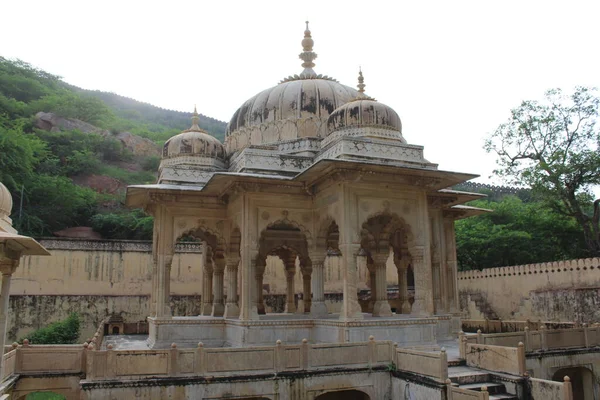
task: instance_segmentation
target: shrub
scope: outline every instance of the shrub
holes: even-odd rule
[[[29,334],[27,338],[31,344],[73,344],[77,342],[80,334],[80,319],[78,313],[72,313],[65,320],[52,323]],[[24,337],[20,341],[22,344]]]

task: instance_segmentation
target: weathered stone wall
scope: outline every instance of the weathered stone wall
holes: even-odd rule
[[[521,319],[590,322],[600,322],[600,259],[595,258],[487,269],[480,271],[466,271],[458,273],[458,285],[462,310],[467,313],[467,318],[484,318]]]

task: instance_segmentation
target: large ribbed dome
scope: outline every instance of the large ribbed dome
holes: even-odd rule
[[[357,90],[339,83],[335,80],[326,76],[318,75],[313,70],[316,54],[312,50],[313,41],[307,25],[304,39],[302,43],[304,51],[300,55],[304,69],[302,73],[285,79],[277,85],[261,92],[245,102],[234,114],[227,127],[225,146],[228,153],[231,154],[249,145],[260,145],[269,144],[306,137],[325,137],[327,133],[327,119],[332,111],[352,99],[356,98],[358,94]]]

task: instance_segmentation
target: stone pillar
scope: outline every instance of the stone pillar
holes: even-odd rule
[[[375,303],[373,307],[373,316],[382,317],[387,317],[393,315],[389,303],[387,293],[386,264],[389,257],[389,252],[385,252],[378,252],[373,254],[374,267],[375,271],[375,278],[377,290]]]
[[[422,246],[415,246],[415,248],[411,251],[413,264],[413,269],[415,280],[415,300],[412,307],[411,314],[415,315],[428,316],[434,313],[432,286],[432,276],[431,265],[429,255],[429,249]]]
[[[449,218],[444,218],[444,232],[446,256],[447,288],[448,309],[451,313],[455,313],[459,312],[458,304],[459,304],[457,284],[457,265],[456,248],[455,235],[454,220]]]
[[[318,249],[313,252],[310,255],[312,266],[312,278],[311,282],[312,290],[312,299],[310,311],[311,317],[316,318],[324,317],[328,314],[325,302],[324,288],[325,280],[324,264],[327,254],[325,249]]]
[[[351,320],[364,319],[358,299],[357,291],[358,277],[357,258],[361,245],[352,243],[353,244],[343,244],[339,246],[342,253],[343,261],[343,304],[340,316],[340,320]]]
[[[152,303],[154,308],[152,311],[154,317],[161,318],[168,318],[171,316],[170,301],[170,273],[173,256],[174,247],[173,226],[173,218],[166,210],[165,206],[161,206],[156,208],[154,216],[155,220],[154,227],[155,232],[153,242],[153,284]]]
[[[294,295],[295,293],[294,287],[295,267],[296,269],[295,262],[296,257],[289,256],[284,262],[286,274],[286,298],[285,313],[296,313],[296,308]]]
[[[406,314],[410,314],[411,310],[411,306],[409,301],[408,292],[407,277],[407,273],[409,262],[409,255],[407,251],[401,251],[399,259],[395,258],[395,264],[397,268],[398,278],[399,301],[400,309],[396,313]]]
[[[213,271],[213,296],[212,309],[211,316],[216,317],[220,317],[224,315],[224,298],[223,293],[224,285],[224,281],[225,259],[221,253],[215,259]]]
[[[312,268],[306,264],[302,270],[301,269],[302,274],[303,284],[303,300],[304,308],[302,311],[302,313],[310,312],[311,308],[312,301],[311,294],[311,282]]]
[[[213,289],[213,260],[212,251],[209,246],[205,246],[206,252],[207,253],[204,266],[203,273],[203,278],[202,307],[202,311],[201,315],[208,316],[212,315]]]
[[[369,263],[369,259],[368,261],[367,267],[369,275],[370,295],[369,302],[367,308],[367,312],[373,313],[377,295],[377,281],[376,276],[375,267],[373,263]]]
[[[264,304],[263,287],[264,274],[266,266],[266,258],[261,258],[257,260],[256,265],[255,273],[256,295],[255,297],[256,301],[257,311],[259,315],[263,315],[267,313],[266,312]]]
[[[225,305],[224,318],[238,318],[240,312],[238,304],[238,273],[239,257],[230,256],[227,260],[227,264],[226,268],[228,276],[228,283],[227,300]]]
[[[9,306],[10,287],[12,274],[14,273],[19,263],[18,256],[16,260],[8,258],[2,258],[0,255],[0,272],[2,275],[2,280],[0,296],[0,349],[4,349],[6,338],[6,328],[8,316]],[[0,362],[0,376],[2,376],[3,363]]]

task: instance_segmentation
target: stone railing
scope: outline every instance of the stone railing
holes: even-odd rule
[[[107,317],[100,322],[96,331],[93,336],[86,341],[87,344],[93,344],[93,347],[99,349],[103,346],[102,345],[104,337],[104,332],[105,324],[107,324],[109,319],[109,317]]]
[[[130,240],[97,240],[87,239],[65,238],[40,238],[40,243],[49,250],[105,251],[116,252],[152,252],[152,241]],[[200,243],[188,242],[180,242],[175,245],[175,253],[201,253],[202,247]]]
[[[465,354],[464,358],[466,361],[467,366],[479,368],[491,371],[511,374],[521,376],[525,375],[526,369],[525,351],[523,343],[519,343],[518,347],[511,347],[487,345],[475,344],[466,344]]]
[[[482,391],[477,391],[465,389],[453,386],[451,381],[448,378],[445,383],[446,383],[446,388],[447,400],[489,400],[489,393],[486,387],[482,386]]]
[[[532,378],[529,379],[529,386],[531,398],[535,399],[554,400],[573,400],[572,386],[569,378],[565,377],[563,382],[557,382]]]
[[[12,349],[4,354],[2,360],[3,365],[2,372],[2,377],[0,377],[0,381],[2,381],[6,378],[11,375],[15,372],[17,348],[15,345]]]
[[[29,374],[27,375],[60,373],[63,374],[79,374],[85,371],[85,359],[87,344],[81,345],[29,345],[26,339],[23,344],[15,349],[15,359],[13,372],[17,374]]]
[[[579,259],[533,264],[493,268],[489,268],[481,270],[462,271],[458,273],[458,280],[466,280],[489,279],[500,277],[515,277],[529,275],[536,275],[552,273],[558,273],[584,271],[597,271],[600,275],[600,258],[588,258],[586,259]]]
[[[573,328],[576,324],[573,322],[549,322],[525,320],[526,321],[508,320],[473,319],[461,319],[462,330],[465,332],[475,332],[480,331],[483,333],[491,333],[514,332],[524,331],[526,327],[532,330],[538,330],[543,325],[548,329]]]
[[[441,382],[445,382],[448,377],[448,363],[446,350],[443,347],[440,353],[397,348],[394,360],[397,370],[423,375],[433,378]]]
[[[371,338],[368,342],[354,343],[310,344],[305,340],[300,345],[283,345],[279,340],[274,346],[239,348],[204,348],[201,342],[196,349],[179,349],[174,343],[170,349],[162,350],[113,350],[110,344],[106,350],[87,351],[87,380],[136,379],[143,377],[194,376],[203,375],[218,376],[275,374],[289,371],[316,370],[345,367],[356,368],[365,368],[390,365],[393,361],[393,347],[390,341],[376,341]]]
[[[568,348],[586,348],[600,346],[600,324],[596,324],[592,327],[588,327],[587,324],[583,324],[581,328],[561,329],[546,329],[544,323],[539,330],[533,331],[526,326],[522,332],[513,332],[490,334],[484,334],[479,330],[476,335],[465,335],[463,332],[459,333],[459,345],[461,358],[464,358],[467,344],[474,344],[515,347],[520,343],[524,344],[525,351],[529,352],[536,351],[544,351]]]

